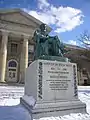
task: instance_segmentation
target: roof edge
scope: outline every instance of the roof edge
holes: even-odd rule
[[[30,19],[36,23],[36,24],[40,25],[44,22],[42,22],[31,15],[29,14],[21,8],[15,8],[13,9],[0,9],[0,14],[13,13],[18,12],[22,14]],[[46,24],[47,26],[48,31],[51,32],[52,28]]]

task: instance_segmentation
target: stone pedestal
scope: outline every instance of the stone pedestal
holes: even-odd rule
[[[86,105],[83,103],[78,99],[77,80],[77,68],[76,64],[67,62],[52,61],[46,60],[36,60],[27,68],[25,82],[25,95],[21,98],[21,102],[31,113],[32,111],[33,118],[37,118],[49,116],[58,116],[67,114],[72,113],[82,113],[86,112]]]

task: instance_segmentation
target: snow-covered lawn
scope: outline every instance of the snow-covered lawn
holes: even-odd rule
[[[30,120],[31,118],[31,117],[28,111],[19,104],[20,102],[20,97],[24,95],[24,88],[22,87],[8,86],[10,87],[6,86],[0,86],[0,120]],[[83,102],[85,102],[87,106],[87,110],[88,114],[80,114],[82,113],[74,114],[72,113],[68,115],[62,116],[53,117],[53,116],[46,118],[40,118],[40,120],[90,120],[90,86],[80,86],[78,87],[79,89],[78,95],[79,93],[79,99]]]

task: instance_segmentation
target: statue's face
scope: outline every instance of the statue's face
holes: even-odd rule
[[[40,27],[41,31],[46,31],[46,24],[41,24]]]

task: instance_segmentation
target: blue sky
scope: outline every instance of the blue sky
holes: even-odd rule
[[[90,0],[0,0],[0,8],[22,8],[28,12],[28,13],[32,15],[38,19],[51,26],[53,30],[51,33],[51,35],[58,35],[61,39],[62,41],[67,43],[74,44],[78,45],[79,43],[76,36],[80,37],[79,36],[81,32],[82,33],[84,30],[88,30],[90,33]]]

